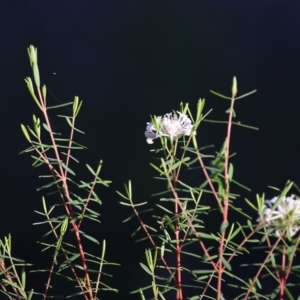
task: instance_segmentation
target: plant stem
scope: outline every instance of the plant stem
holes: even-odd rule
[[[223,203],[223,207],[222,211],[223,215],[223,224],[228,223],[229,201],[229,179],[228,175],[229,169],[230,144],[232,125],[232,121],[234,109],[235,94],[232,94],[228,120],[226,140],[225,139],[224,158],[224,171],[225,191],[225,195]],[[217,292],[217,300],[219,300],[221,296],[222,284],[222,276],[224,270],[222,266],[222,259],[224,251],[224,244],[226,237],[226,230],[221,231],[221,236],[219,248],[219,258],[218,269]]]
[[[73,209],[70,203],[70,199],[69,188],[67,182],[67,174],[60,163],[61,161],[58,149],[51,129],[51,126],[47,111],[46,102],[42,95],[40,88],[37,89],[37,90],[45,120],[47,125],[49,129],[49,133],[51,141],[57,162],[58,162],[59,174],[64,190],[63,195],[60,190],[60,192],[68,217],[72,221],[74,217]],[[93,294],[89,275],[84,252],[78,226],[76,222],[71,222],[74,231],[75,236],[76,240],[81,259],[81,261],[84,271],[84,275],[86,282],[89,299],[92,300],[93,298]],[[77,283],[80,285],[80,282]]]
[[[175,201],[174,214],[175,212],[175,230],[176,250],[176,265],[177,281],[177,285],[176,300],[183,300],[182,282],[181,269],[181,255],[180,234],[179,213],[180,206],[179,208],[179,201]],[[174,189],[173,193],[175,199],[178,199],[178,195],[176,191],[177,182],[178,176],[179,175],[174,169],[173,174],[173,185]],[[175,163],[176,149],[176,144],[175,144],[173,149],[172,150],[172,159]]]

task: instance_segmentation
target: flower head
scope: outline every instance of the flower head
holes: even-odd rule
[[[177,114],[173,113],[168,113],[163,116],[156,117],[157,125],[156,127],[152,122],[147,123],[145,134],[146,140],[148,144],[152,144],[154,139],[160,137],[164,136],[169,138],[173,140],[180,137],[184,135],[189,136],[191,133],[193,125],[191,121],[187,115],[177,111]]]
[[[278,197],[274,197],[273,199],[264,201],[267,205],[263,205],[263,210],[261,216],[258,220],[259,221],[265,220],[267,227],[273,228],[275,231],[275,235],[278,237],[285,234],[288,230],[288,236],[294,236],[300,228],[300,199],[297,199],[295,195],[291,195],[290,197],[282,197],[277,207],[273,208],[274,204],[278,201]]]

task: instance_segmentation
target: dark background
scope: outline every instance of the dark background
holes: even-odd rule
[[[50,88],[49,102],[54,105],[72,100],[77,94],[84,102],[77,126],[87,134],[76,137],[77,141],[87,146],[90,150],[77,154],[83,166],[77,169],[78,179],[88,175],[84,168],[84,162],[95,166],[100,159],[104,160],[102,178],[113,180],[112,188],[99,190],[104,205],[100,208],[102,225],[90,228],[96,238],[107,240],[108,260],[121,263],[121,267],[110,270],[114,275],[112,285],[120,290],[118,294],[104,294],[102,299],[138,299],[137,295],[129,297],[128,292],[150,283],[149,278],[139,266],[139,262],[144,261],[144,250],[149,244],[136,244],[130,235],[137,224],[136,220],[122,225],[122,220],[131,214],[130,210],[119,205],[115,190],[123,190],[123,183],[132,180],[136,202],[155,201],[149,195],[160,190],[149,166],[154,154],[148,151],[155,147],[146,144],[144,136],[145,125],[152,114],[160,115],[178,109],[180,102],[188,102],[194,111],[198,98],[207,98],[206,110],[213,108],[211,118],[226,118],[227,102],[210,94],[210,89],[229,95],[232,77],[237,75],[239,95],[257,88],[257,93],[236,103],[237,120],[259,127],[259,132],[234,127],[232,149],[239,154],[234,159],[236,179],[253,189],[251,193],[244,192],[240,199],[249,198],[255,200],[255,193],[267,192],[267,199],[275,195],[267,185],[283,188],[287,178],[299,184],[299,90],[300,48],[299,39],[300,1],[118,1],[10,1],[0,6],[0,69],[1,107],[0,111],[1,147],[0,237],[11,233],[13,237],[13,254],[40,267],[47,267],[47,253],[42,255],[36,242],[47,229],[31,225],[40,220],[33,210],[41,210],[41,195],[36,190],[42,183],[38,176],[42,170],[32,168],[30,155],[18,155],[28,145],[20,130],[20,123],[30,124],[32,113],[38,114],[37,108],[29,95],[23,79],[31,74],[26,48],[31,44],[38,48],[39,64],[42,81]],[[205,124],[196,135],[201,146],[213,143],[217,151],[224,140],[225,126]],[[36,287],[43,282],[40,275],[31,277],[30,286]],[[69,287],[59,284],[60,292],[64,294],[70,293]],[[51,120],[58,130],[63,123],[55,118]]]

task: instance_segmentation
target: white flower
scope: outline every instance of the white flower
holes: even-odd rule
[[[189,136],[191,132],[193,125],[191,121],[187,115],[177,111],[178,115],[176,114],[169,113],[162,117],[163,116],[155,117],[158,125],[158,129],[152,122],[147,123],[145,134],[146,140],[148,144],[152,144],[154,139],[163,136],[168,137],[172,140],[180,137],[184,135]]]
[[[286,231],[288,231],[291,237],[295,235],[300,228],[300,199],[297,199],[295,195],[291,195],[290,197],[283,197],[278,205],[274,210],[273,206],[278,199],[278,197],[274,197],[273,199],[264,201],[267,205],[263,205],[263,213],[262,211],[263,218],[259,218],[258,221],[262,221],[262,219],[266,220],[266,225],[274,229],[275,231],[275,235],[278,237],[285,234]]]

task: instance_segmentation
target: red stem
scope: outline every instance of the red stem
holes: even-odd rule
[[[182,284],[181,267],[181,254],[180,235],[180,228],[178,220],[179,212],[179,210],[178,201],[175,201],[175,229],[176,249],[176,260],[177,280],[177,291],[176,300],[183,300]],[[175,191],[176,195],[176,199],[177,198],[177,194]]]
[[[227,132],[225,147],[225,158],[224,160],[225,164],[224,169],[225,191],[225,195],[222,213],[223,213],[223,223],[228,222],[229,202],[229,179],[228,175],[229,167],[230,142],[231,136],[232,121],[235,96],[236,95],[232,94],[231,102],[228,121]],[[222,284],[222,275],[224,270],[222,266],[222,260],[224,249],[224,244],[226,237],[226,230],[222,230],[220,242],[219,249],[218,276],[217,285],[217,300],[219,300],[221,296]]]
[[[93,295],[87,266],[85,256],[83,249],[79,231],[77,224],[75,222],[71,222],[72,226],[74,230],[75,236],[81,259],[82,265],[84,269],[85,276],[88,293],[90,299],[93,299]],[[61,194],[64,204],[65,208],[70,220],[73,220],[74,216],[73,210],[70,204],[70,196],[67,181],[67,172],[65,172],[60,163],[58,165],[59,170],[60,178],[64,187],[65,195]],[[59,162],[61,162],[60,156],[56,144],[54,137],[51,130],[51,125],[48,116],[47,112],[47,108],[45,104],[45,99],[43,99],[40,89],[37,89],[43,114],[46,122],[49,129],[49,133],[56,159]],[[67,201],[65,201],[64,196],[66,197]],[[73,130],[71,127],[71,131]]]

